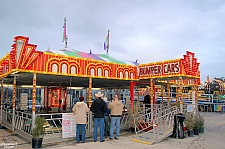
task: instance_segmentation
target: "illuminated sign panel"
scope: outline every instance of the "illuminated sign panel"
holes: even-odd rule
[[[153,63],[145,65],[140,66],[139,69],[140,74],[139,75],[140,77],[155,76],[172,75],[176,75],[181,73],[181,69],[180,60],[175,60],[177,61],[165,62]]]

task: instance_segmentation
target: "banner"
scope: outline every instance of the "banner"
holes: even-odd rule
[[[62,138],[65,138],[76,137],[76,130],[75,115],[74,117],[73,113],[63,113],[62,116]]]

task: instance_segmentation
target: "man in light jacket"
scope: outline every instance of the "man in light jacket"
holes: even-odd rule
[[[118,95],[115,95],[113,101],[110,103],[109,103],[108,107],[111,111],[111,118],[110,133],[110,140],[112,140],[113,139],[114,130],[114,126],[116,125],[116,136],[114,138],[115,139],[117,140],[119,136],[120,132],[120,122],[121,118],[124,105],[123,105],[122,101],[118,99]]]
[[[86,130],[85,126],[86,127],[87,116],[87,112],[91,111],[90,110],[87,105],[84,101],[84,97],[81,96],[79,99],[79,102],[76,103],[73,108],[73,114],[75,115],[76,129],[76,142],[79,143],[80,141],[80,130],[82,134],[81,133],[81,137],[82,135],[81,140],[83,144],[85,141]]]

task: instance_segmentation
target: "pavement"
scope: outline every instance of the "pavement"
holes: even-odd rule
[[[125,149],[149,149],[147,148],[156,149],[211,149],[225,149],[225,113],[222,114],[218,113],[205,113],[205,133],[200,134],[193,137],[187,137],[183,139],[170,138],[170,137],[156,144],[151,145],[134,142],[132,140],[136,136],[130,132],[122,133],[118,140],[113,140],[105,139],[105,142],[93,142],[93,138],[87,138],[86,143],[76,143],[75,140],[57,143],[42,146],[46,149],[74,149],[72,148],[79,149],[118,149],[116,148]],[[15,138],[9,143],[18,143],[12,148],[19,149],[30,149],[32,145],[28,143],[22,139],[18,136],[13,137]],[[0,137],[3,137],[8,131],[4,129],[0,129]],[[4,141],[2,138],[0,141],[0,145],[4,145]],[[0,146],[0,148],[2,147],[4,146]]]

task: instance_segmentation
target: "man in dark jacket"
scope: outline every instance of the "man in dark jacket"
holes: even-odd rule
[[[102,95],[100,91],[96,94],[94,95],[98,98],[92,103],[90,110],[94,113],[94,142],[98,141],[97,140],[98,126],[99,124],[100,126],[100,142],[104,142],[105,141],[104,138],[104,114],[107,110],[106,104],[104,100],[103,102],[102,96],[103,98],[103,93]]]
[[[110,116],[109,118],[110,113],[110,109],[108,107],[109,102],[108,102],[106,97],[103,97],[103,99],[106,103],[107,110],[104,114],[104,136],[107,137],[109,136],[109,122]]]
[[[144,103],[146,108],[150,108],[151,106],[150,102],[151,100],[150,95],[146,95],[144,98],[143,104]]]
[[[151,103],[150,105],[151,99],[150,95],[146,95],[144,98],[144,100],[143,104],[145,104],[145,110],[147,110],[145,115],[146,121],[147,122],[149,122],[150,118],[151,120],[151,115],[149,107],[150,109],[151,107]]]

